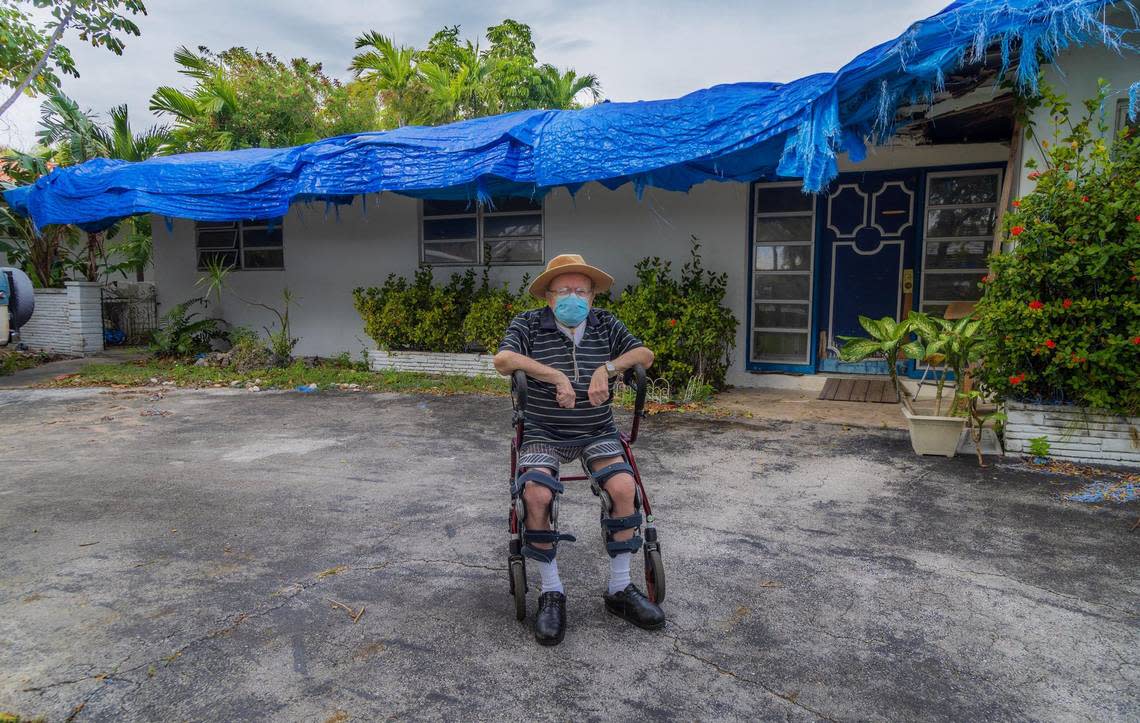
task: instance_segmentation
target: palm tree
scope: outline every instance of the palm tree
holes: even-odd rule
[[[142,161],[158,155],[164,154],[169,140],[170,128],[165,125],[158,125],[136,134],[131,127],[126,103],[111,109],[109,113],[111,124],[109,128],[103,129],[105,157],[130,161]]]
[[[407,46],[397,46],[393,40],[374,31],[370,31],[354,39],[356,50],[367,48],[365,52],[358,53],[352,59],[350,67],[356,78],[374,83],[383,108],[391,114],[391,120],[395,126],[402,126],[412,122],[416,114],[415,84],[417,77],[414,48]]]
[[[98,157],[106,157],[106,151],[103,134],[90,110],[86,112],[81,110],[76,102],[62,93],[53,93],[41,105],[40,127],[36,135],[42,145],[53,150],[56,163],[60,165],[70,165],[79,164]]]
[[[540,107],[552,109],[572,109],[581,108],[582,104],[576,98],[585,91],[594,103],[601,96],[601,87],[597,76],[593,74],[578,76],[575,70],[569,69],[563,72],[549,64],[544,64],[538,70],[536,93]]]
[[[197,54],[182,46],[175,51],[175,61],[180,67],[178,72],[197,81],[192,93],[187,93],[170,86],[159,87],[152,95],[149,107],[151,111],[171,116],[174,120],[174,130],[170,132],[171,138],[181,150],[231,150],[234,144],[233,134],[223,129],[225,122],[238,108],[237,95],[232,83],[228,80],[221,65],[204,54]]]

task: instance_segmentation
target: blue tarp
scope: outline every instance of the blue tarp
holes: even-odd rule
[[[525,111],[434,127],[412,127],[335,137],[296,147],[173,155],[135,163],[102,159],[52,171],[31,186],[5,192],[6,201],[37,224],[74,223],[95,231],[124,216],[146,213],[203,220],[230,220],[282,216],[294,200],[342,200],[366,193],[390,191],[421,197],[484,200],[497,195],[540,196],[555,186],[575,189],[594,180],[612,189],[627,183],[682,192],[703,181],[749,181],[775,177],[802,178],[805,191],[820,191],[836,176],[839,153],[861,161],[867,141],[882,141],[894,133],[893,120],[900,105],[931,100],[949,73],[982,59],[987,48],[999,44],[1003,66],[1016,64],[1019,84],[1034,87],[1041,58],[1049,59],[1070,45],[1096,43],[1123,49],[1123,31],[1106,23],[1106,7],[1132,3],[1101,0],[959,0],[931,18],[916,23],[898,38],[866,51],[837,72],[812,75],[789,83],[742,83],[716,86],[671,100],[600,104],[578,111]]]

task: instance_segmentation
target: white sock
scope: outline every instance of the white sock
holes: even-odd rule
[[[625,589],[631,583],[630,574],[630,569],[632,554],[631,552],[621,552],[611,558],[611,566],[608,592],[612,595]]]
[[[538,565],[541,576],[541,592],[564,592],[564,588],[559,576],[557,565],[557,560],[547,562],[536,561]]]

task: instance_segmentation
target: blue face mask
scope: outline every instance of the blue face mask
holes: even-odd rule
[[[570,294],[557,300],[553,312],[557,320],[565,326],[573,328],[578,326],[587,318],[589,306],[586,300],[574,294]]]

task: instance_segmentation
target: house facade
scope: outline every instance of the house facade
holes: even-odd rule
[[[202,294],[201,268],[208,258],[220,258],[236,267],[227,280],[232,292],[210,310],[232,323],[258,329],[273,323],[269,313],[236,300],[235,295],[274,304],[287,286],[297,301],[291,317],[300,355],[332,355],[347,351],[355,358],[372,345],[353,306],[352,289],[381,284],[391,272],[410,278],[422,263],[431,263],[437,280],[487,264],[492,282],[518,285],[526,274],[532,278],[558,253],[580,253],[615,276],[615,291],[633,282],[636,262],[649,255],[670,260],[678,272],[696,237],[706,267],[728,274],[727,304],[740,322],[727,382],[740,386],[781,384],[788,374],[810,376],[831,373],[881,374],[882,363],[844,364],[837,357],[840,335],[861,335],[858,315],[904,317],[911,309],[942,313],[950,302],[977,300],[988,254],[999,248],[1001,215],[1008,202],[1031,189],[1026,162],[1041,155],[1037,145],[1014,133],[1012,98],[992,81],[962,76],[964,90],[916,110],[921,115],[887,145],[872,148],[859,164],[841,158],[840,174],[823,194],[805,195],[794,178],[748,183],[705,182],[682,194],[648,187],[638,199],[630,183],[613,191],[593,182],[576,190],[556,189],[539,201],[506,198],[489,210],[464,202],[423,201],[392,193],[369,194],[344,205],[294,203],[282,220],[228,224],[154,218],[154,276],[162,309]],[[1066,52],[1045,69],[1046,80],[1076,103],[1094,95],[1100,77],[1120,91],[1140,78],[1140,57],[1091,45]],[[1116,93],[1105,110],[1110,134],[1126,121],[1126,93]],[[1041,111],[1035,121],[1044,133],[1050,122]]]

